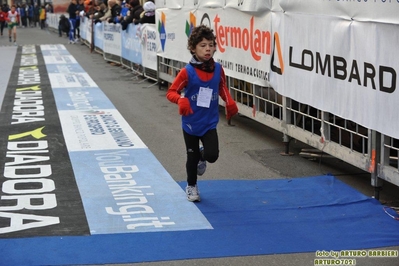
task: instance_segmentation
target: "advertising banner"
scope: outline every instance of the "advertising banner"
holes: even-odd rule
[[[136,64],[142,64],[142,48],[140,34],[140,25],[135,25],[131,23],[126,30],[122,31],[121,35],[122,37],[122,57],[127,60]]]
[[[104,50],[104,30],[103,23],[97,23],[95,24],[94,25],[94,46],[102,50]]]
[[[151,69],[157,71],[157,46],[159,42],[159,36],[155,28],[155,25],[151,24],[143,24],[141,26],[142,38],[141,36],[143,47],[142,46],[143,56],[143,67]]]
[[[184,62],[188,62],[191,56],[187,48],[187,40],[193,26],[204,24],[212,28],[217,38],[217,50],[214,56],[215,60],[221,63],[225,70],[226,75],[231,76],[256,84],[266,86],[268,85],[272,46],[271,17],[271,12],[266,12],[256,16],[249,13],[241,12],[235,9],[225,8],[227,9],[199,9],[194,14],[185,9],[177,11],[166,10],[159,13],[159,16],[165,20],[159,24],[161,45],[160,54],[164,57]],[[235,19],[240,16],[240,20]]]
[[[338,17],[318,17],[316,24],[314,17],[303,14],[285,14],[281,16],[275,16],[275,30],[282,33],[281,40],[283,64],[282,73],[275,71],[271,72],[271,82],[276,91],[283,95],[325,111],[331,112],[339,116],[393,137],[399,138],[399,121],[394,111],[399,98],[397,74],[399,69],[399,62],[395,56],[396,45],[399,39],[399,33],[395,25],[370,22],[366,23],[344,20]],[[274,54],[277,58],[277,48]]]
[[[303,13],[308,14],[321,15],[336,16],[356,21],[370,21],[399,24],[399,1],[395,0],[377,0],[369,1],[365,0],[349,1],[312,0],[303,1],[297,0],[279,0],[281,6],[285,12]]]
[[[187,62],[191,58],[190,54],[187,50],[187,43],[186,24],[187,20],[189,21],[190,16],[190,12],[188,11],[166,9],[162,10],[156,9],[156,28],[158,29],[159,39],[160,43],[158,47],[158,54],[166,58],[173,59],[178,61]]]
[[[104,38],[103,37],[104,45],[104,52],[110,54],[118,56],[121,56],[122,47],[121,46],[121,26],[120,24],[116,24],[105,22],[103,22],[103,30],[104,30],[103,34]]]
[[[89,28],[88,25],[88,23],[91,23],[91,19],[90,21],[87,17],[84,16],[81,16],[80,21],[80,35],[81,39],[86,40],[87,40],[87,32]]]

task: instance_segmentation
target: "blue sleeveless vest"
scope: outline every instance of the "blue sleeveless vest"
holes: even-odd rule
[[[191,107],[194,113],[187,116],[182,116],[182,126],[184,131],[189,134],[202,137],[207,131],[216,128],[219,121],[219,85],[221,77],[221,68],[220,64],[215,62],[215,69],[212,78],[208,81],[204,81],[199,78],[194,67],[189,64],[186,67],[189,79],[187,86],[184,90],[185,97],[189,99]],[[212,99],[209,108],[197,106],[197,98],[200,86],[212,89]]]

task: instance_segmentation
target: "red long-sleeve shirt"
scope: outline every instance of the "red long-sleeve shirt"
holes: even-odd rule
[[[172,102],[177,104],[178,101],[181,96],[182,90],[187,86],[189,77],[186,68],[183,68],[178,74],[168,90],[166,96],[168,100]],[[221,77],[219,85],[219,94],[222,99],[226,102],[226,106],[233,102],[233,100],[227,87],[225,74],[223,69],[221,66]],[[214,73],[209,73],[201,70],[195,67],[195,70],[200,79],[204,81],[208,81],[212,79]]]

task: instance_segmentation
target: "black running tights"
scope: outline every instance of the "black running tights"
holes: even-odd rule
[[[201,158],[199,147],[199,141],[201,141],[203,145],[204,149],[204,155],[202,159],[210,163],[214,163],[218,159],[219,153],[219,145],[217,131],[215,128],[206,132],[202,137],[191,135],[187,133],[183,130],[183,133],[186,147],[187,157],[186,166],[187,178],[187,182],[189,186],[194,186],[197,182],[197,167],[198,163]]]

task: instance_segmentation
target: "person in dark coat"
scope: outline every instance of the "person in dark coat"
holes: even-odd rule
[[[115,1],[117,0],[109,0],[108,3],[109,6],[111,10],[111,18],[108,19],[108,22],[111,23],[120,23],[121,15],[121,6]]]
[[[140,19],[140,15],[144,10],[142,6],[140,5],[140,1],[138,0],[131,0],[129,3],[130,6],[129,11],[129,15],[121,22],[122,30],[126,30],[129,24],[135,21],[139,21]]]
[[[70,23],[68,19],[65,15],[61,15],[60,18],[58,27],[59,37],[62,37],[62,34],[63,32],[67,34],[65,35],[68,36],[70,29]]]

